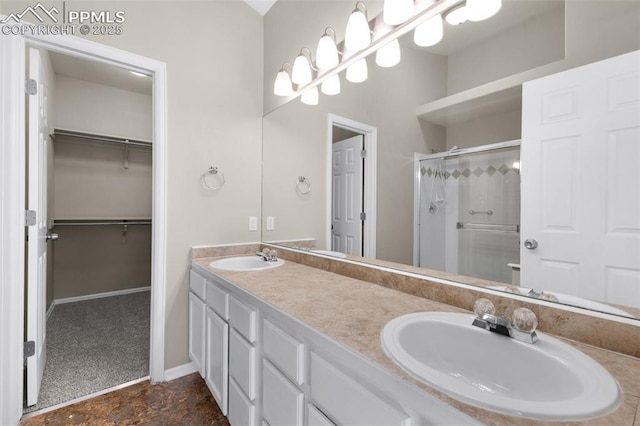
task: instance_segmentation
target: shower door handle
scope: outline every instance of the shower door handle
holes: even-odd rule
[[[524,241],[524,247],[530,250],[533,250],[537,248],[538,246],[538,242],[534,239],[528,239]]]

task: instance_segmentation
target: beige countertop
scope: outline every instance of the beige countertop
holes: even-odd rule
[[[236,272],[215,270],[207,266],[215,258],[200,258],[193,261],[223,277],[275,307],[293,316],[411,383],[471,416],[489,425],[538,425],[550,423],[515,417],[480,409],[458,401],[413,378],[385,355],[380,342],[380,334],[386,323],[392,319],[408,313],[427,311],[469,312],[462,309],[367,282],[303,265],[287,260],[283,266],[274,269],[255,272]],[[640,426],[640,359],[558,337],[596,360],[616,378],[623,392],[623,403],[611,414],[585,421],[556,423],[551,424],[613,425]]]

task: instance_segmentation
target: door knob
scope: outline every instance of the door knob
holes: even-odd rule
[[[58,239],[59,237],[60,236],[56,233],[49,233],[45,235],[45,237],[47,242],[50,241],[54,241]]]
[[[528,239],[524,241],[524,247],[530,250],[533,250],[537,248],[538,246],[538,242],[534,239]]]

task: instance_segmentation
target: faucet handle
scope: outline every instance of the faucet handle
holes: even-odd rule
[[[271,249],[269,252],[269,259],[272,261],[277,261],[278,259],[277,255],[277,251],[275,249]]]
[[[535,331],[537,327],[538,323],[537,318],[534,312],[527,308],[521,307],[513,310],[511,322],[513,326],[519,331],[527,333],[531,333]]]
[[[473,310],[477,317],[480,318],[485,314],[495,315],[496,310],[494,304],[488,299],[484,298],[480,298],[475,301]]]

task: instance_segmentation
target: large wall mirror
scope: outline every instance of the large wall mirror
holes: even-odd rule
[[[572,272],[565,273],[566,281],[538,275],[534,281],[521,264],[522,252],[535,250],[536,241],[526,234],[526,211],[538,210],[539,194],[523,192],[521,171],[533,173],[522,155],[522,84],[528,81],[640,49],[640,3],[624,1],[546,1],[504,0],[502,10],[488,21],[445,26],[444,40],[429,49],[415,46],[412,32],[400,38],[402,61],[392,68],[377,67],[373,55],[367,58],[369,79],[357,84],[346,81],[342,72],[341,94],[321,97],[318,106],[307,106],[295,98],[267,114],[263,120],[263,241],[377,264],[400,263],[415,272],[539,298],[629,318],[640,318],[640,267],[628,267],[617,289],[567,285]],[[640,203],[638,172],[628,170],[630,204]],[[636,236],[632,248],[640,258],[640,218],[628,222]],[[640,149],[628,151],[640,158]]]

